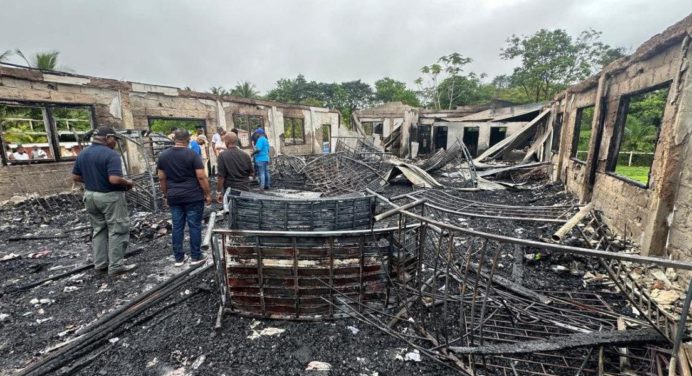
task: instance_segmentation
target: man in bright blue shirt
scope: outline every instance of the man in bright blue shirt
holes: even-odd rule
[[[202,151],[201,147],[197,141],[193,139],[191,139],[188,145],[188,147],[198,155],[200,156],[202,155]]]
[[[253,153],[257,169],[257,174],[259,181],[260,189],[269,189],[271,182],[268,167],[270,160],[269,154],[270,148],[266,135],[263,129],[260,128],[255,131],[258,137],[255,143],[255,148]]]

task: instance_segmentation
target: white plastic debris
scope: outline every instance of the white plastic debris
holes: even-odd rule
[[[271,327],[267,328],[265,328],[260,331],[255,331],[253,328],[252,332],[253,333],[246,338],[251,339],[253,340],[263,336],[271,336],[278,335],[284,332],[286,330],[284,329],[277,328]]]
[[[10,316],[9,314],[1,313],[0,314],[0,322],[3,322],[9,320]]]
[[[4,255],[1,259],[0,257],[0,261],[7,261],[15,259],[21,257],[19,254],[11,253],[6,255]]]
[[[37,312],[37,314],[41,315],[45,314],[45,310],[41,308],[41,310],[40,308]]]
[[[325,362],[317,361],[311,361],[307,366],[306,371],[330,371],[332,367],[331,364]]]
[[[31,299],[29,303],[33,305],[35,305],[39,304],[39,299],[35,298]]]
[[[41,324],[45,322],[53,320],[53,317],[47,317],[49,318],[42,319],[38,319],[36,320],[37,324]]]
[[[550,269],[557,273],[562,273],[570,271],[568,270],[570,269],[562,265],[553,265]]]
[[[116,343],[120,340],[119,339],[118,337],[113,337],[115,338],[110,338],[108,341],[112,344]]]
[[[413,351],[408,353],[404,356],[404,360],[407,361],[411,361],[420,362],[421,360],[421,356],[419,350],[415,349]]]
[[[75,286],[66,286],[63,291],[64,293],[68,293],[73,292],[79,290],[79,287]]]
[[[360,330],[357,328],[353,326],[347,326],[347,330],[348,328],[354,335],[358,334]]]
[[[199,368],[203,363],[205,361],[206,357],[205,355],[201,355],[192,363],[191,368],[195,369],[195,370]]]
[[[147,362],[146,367],[147,368],[151,368],[155,366],[158,362],[158,358],[156,357],[151,360],[152,361]]]

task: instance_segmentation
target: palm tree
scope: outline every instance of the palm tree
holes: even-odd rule
[[[220,86],[214,86],[216,87],[211,87],[209,91],[213,94],[219,96],[229,95],[230,94],[229,91]]]
[[[0,62],[6,61],[7,60],[9,56],[11,56],[13,52],[10,50],[8,50],[0,54]]]
[[[31,67],[36,68],[40,70],[58,70],[58,66],[57,63],[59,52],[57,51],[41,52],[37,53],[33,56],[32,61],[29,61],[20,49],[16,49],[15,53],[19,56]],[[60,70],[69,70],[69,68],[61,67]]]
[[[245,81],[246,82],[238,82],[232,90],[231,95],[240,97],[253,99],[258,98],[259,94],[255,87],[255,85],[249,82]]]
[[[656,139],[658,130],[656,126],[648,124],[633,116],[627,116],[626,125],[624,131],[624,136],[623,151],[629,151],[648,152],[653,151],[655,145],[654,142]]]

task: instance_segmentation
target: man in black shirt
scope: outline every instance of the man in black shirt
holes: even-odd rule
[[[113,150],[117,142],[117,133],[112,127],[101,126],[93,134],[92,144],[79,154],[73,167],[72,178],[75,182],[84,183],[85,187],[84,202],[93,229],[92,238],[93,257],[95,269],[100,272],[107,272],[113,275],[127,272],[135,268],[135,264],[127,265],[123,263],[124,252],[129,242],[129,216],[126,199],[125,192],[133,187],[133,181],[123,178],[120,155]]]
[[[187,258],[183,250],[183,244],[185,224],[187,222],[190,238],[190,249],[191,265],[195,265],[205,262],[207,258],[201,254],[202,228],[202,221],[204,205],[209,205],[211,201],[209,182],[206,176],[202,159],[198,154],[187,147],[191,136],[185,128],[174,131],[174,147],[167,149],[160,154],[157,166],[160,188],[171,210],[173,224],[172,243],[176,266],[182,266]]]
[[[249,191],[249,182],[248,178],[254,173],[250,156],[238,147],[238,136],[233,132],[229,132],[224,137],[224,141],[228,149],[220,153],[217,160],[217,202],[221,203],[221,199],[225,190],[229,188],[245,191]]]

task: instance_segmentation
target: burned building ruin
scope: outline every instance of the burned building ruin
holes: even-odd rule
[[[0,236],[7,250],[0,250],[0,267],[7,276],[0,295],[0,326],[10,334],[0,340],[2,371],[20,375],[122,373],[181,374],[301,374],[316,371],[337,374],[585,375],[692,375],[689,309],[692,302],[692,155],[689,151],[692,129],[691,14],[590,78],[558,94],[551,102],[519,105],[497,101],[486,105],[436,111],[392,103],[358,111],[346,120],[335,110],[195,92],[170,87],[0,65],[0,135],[3,150],[0,171]],[[254,127],[266,128],[272,146],[274,189],[224,192],[224,202],[209,209],[203,247],[214,259],[206,264],[176,270],[169,265],[168,216],[159,205],[154,162],[164,142],[153,128],[163,120],[189,121],[210,136],[217,129],[239,129],[243,145]],[[143,265],[140,272],[117,280],[98,277],[88,259],[89,228],[68,176],[76,153],[89,142],[81,135],[101,124],[116,122],[124,138],[118,150],[140,189],[127,197],[133,206],[130,256]],[[655,119],[656,135],[647,139],[651,152],[635,151],[626,144],[626,125],[638,122],[643,101]],[[17,147],[18,123],[27,138],[23,146],[42,150],[46,157],[24,161],[9,159],[7,152]]]

